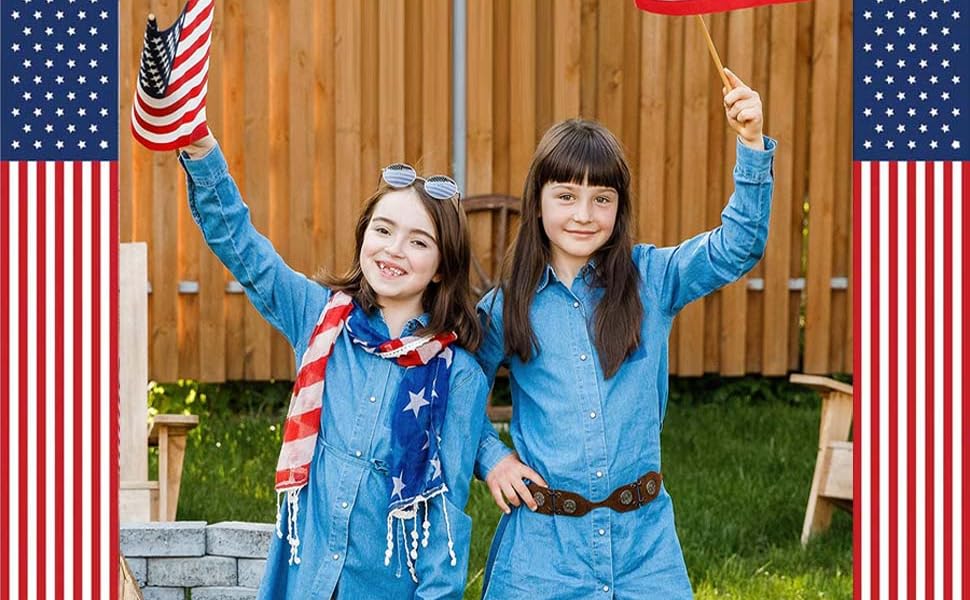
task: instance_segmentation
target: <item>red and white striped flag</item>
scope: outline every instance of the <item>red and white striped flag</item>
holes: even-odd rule
[[[118,214],[118,2],[93,1],[82,3],[4,2],[0,22],[3,79],[0,94],[0,368],[0,598],[56,599],[117,597],[117,424],[116,311]]]
[[[970,413],[970,396],[964,387],[963,374],[968,371],[968,261],[970,213],[965,201],[970,183],[970,94],[967,85],[970,68],[961,48],[970,37],[970,27],[957,6],[947,0],[930,0],[912,5],[871,0],[856,0],[854,20],[854,269],[859,292],[855,297],[856,348],[855,525],[856,598],[961,599],[970,595],[970,538],[967,424]]]
[[[214,6],[214,0],[189,0],[176,22],[167,30],[159,31],[154,16],[149,15],[132,109],[131,128],[135,139],[148,148],[157,151],[172,150],[182,147],[205,136],[207,132],[205,103],[207,90],[209,57]]]

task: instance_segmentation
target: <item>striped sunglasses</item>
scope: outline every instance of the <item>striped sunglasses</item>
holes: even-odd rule
[[[382,169],[382,180],[394,188],[404,188],[413,184],[416,180],[420,180],[429,196],[438,200],[448,200],[457,196],[460,201],[460,194],[457,183],[451,178],[444,175],[433,175],[426,178],[418,176],[414,168],[406,163],[394,163]]]

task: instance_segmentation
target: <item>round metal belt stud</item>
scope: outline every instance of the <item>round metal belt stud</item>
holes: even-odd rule
[[[571,514],[575,512],[577,507],[575,501],[571,499],[568,499],[563,502],[563,509],[566,513]]]
[[[650,479],[646,484],[646,490],[648,494],[652,496],[656,493],[657,489],[657,485],[655,480]]]
[[[537,492],[533,495],[537,505],[541,507],[545,504],[545,496],[543,492]]]
[[[628,505],[632,503],[633,499],[633,494],[631,490],[627,489],[620,493],[620,502],[624,505]]]

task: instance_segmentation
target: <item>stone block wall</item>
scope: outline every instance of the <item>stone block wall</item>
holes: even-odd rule
[[[274,524],[226,522],[209,525],[205,522],[154,522],[122,525],[120,536],[120,548],[146,600],[186,600],[189,590],[192,600],[254,600],[263,572],[271,538],[276,533]]]

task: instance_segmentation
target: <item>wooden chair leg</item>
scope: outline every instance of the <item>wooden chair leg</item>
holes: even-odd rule
[[[169,433],[167,428],[161,428],[158,433],[158,454],[159,458],[158,469],[159,490],[158,505],[158,520],[163,521],[173,520],[169,518],[170,479],[167,475],[170,471],[169,438]]]
[[[180,490],[180,486],[187,439],[185,432],[181,431],[167,435],[168,458],[166,475],[167,485],[167,520],[172,521],[176,520],[176,515]]]
[[[805,516],[801,537],[801,542],[803,546],[807,544],[810,538],[817,533],[827,530],[831,523],[834,504],[821,495],[822,487],[827,475],[828,467],[825,455],[825,450],[820,450],[817,457],[815,470]]]

